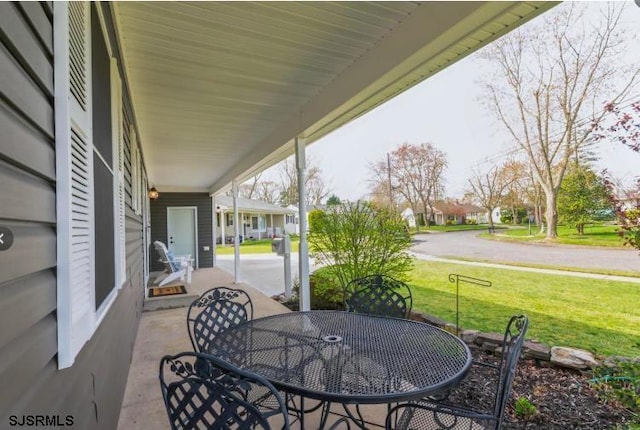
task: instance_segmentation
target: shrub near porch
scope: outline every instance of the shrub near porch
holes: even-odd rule
[[[493,286],[488,288],[460,283],[460,324],[462,328],[501,333],[509,316],[519,313],[526,313],[531,321],[527,337],[534,338],[548,345],[567,346],[585,349],[602,355],[640,356],[640,306],[640,284],[508,270],[443,263],[416,261],[410,279],[413,296],[413,308],[455,323],[455,284],[448,282],[448,273],[456,273],[492,281]]]

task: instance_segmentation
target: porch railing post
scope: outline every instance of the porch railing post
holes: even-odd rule
[[[305,143],[303,138],[295,137],[295,148],[296,164],[298,180],[299,220],[300,224],[299,245],[299,252],[298,256],[299,262],[299,306],[301,311],[310,311],[309,261],[307,235],[307,223],[305,198],[306,194],[305,183],[305,171],[306,167],[305,150]]]
[[[215,195],[211,196],[212,202],[212,245],[213,267],[217,267],[217,220],[218,215]]]
[[[240,254],[239,245],[240,247],[239,238],[239,224],[238,199],[238,185],[237,181],[233,181],[232,184],[233,202],[234,224],[234,283],[240,283]]]

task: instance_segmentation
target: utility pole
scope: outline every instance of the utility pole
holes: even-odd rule
[[[395,206],[393,196],[393,189],[391,179],[391,168],[390,155],[391,154],[387,153],[387,159],[388,177],[389,191],[390,205],[395,211]]]

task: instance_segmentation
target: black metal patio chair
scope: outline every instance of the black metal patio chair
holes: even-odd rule
[[[511,317],[504,334],[499,365],[474,361],[474,366],[488,366],[494,368],[497,374],[497,380],[493,407],[488,410],[478,410],[460,407],[449,401],[450,395],[441,402],[436,402],[432,399],[426,399],[419,402],[399,405],[391,409],[386,419],[386,430],[397,430],[420,429],[428,430],[465,429],[473,430],[482,429],[500,430],[503,422],[504,412],[510,397],[512,385],[528,325],[528,318],[523,315]]]
[[[212,341],[219,332],[228,328],[249,320],[253,319],[253,304],[248,294],[243,290],[224,287],[215,287],[205,292],[189,306],[187,317],[187,323],[190,339],[195,352],[209,353]]]
[[[289,429],[289,419],[285,402],[273,385],[261,376],[242,370],[210,355],[194,352],[184,352],[173,356],[166,356],[161,360],[159,375],[162,394],[172,430],[193,429],[273,429],[278,428]]]
[[[411,291],[405,283],[385,275],[373,275],[353,280],[344,288],[344,302],[346,310],[350,312],[363,313],[373,315],[402,318],[408,318],[412,307],[412,296]]]

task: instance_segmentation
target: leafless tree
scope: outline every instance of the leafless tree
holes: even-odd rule
[[[249,199],[256,197],[255,195],[262,173],[258,173],[260,174],[255,175],[252,179],[242,184],[238,188],[238,193],[239,197]]]
[[[516,224],[518,220],[518,209],[523,207],[525,204],[524,198],[525,196],[527,172],[526,164],[520,161],[514,160],[508,160],[501,167],[501,174],[507,184],[501,204],[509,208],[511,212],[512,224]]]
[[[635,83],[638,75],[638,67],[623,68],[624,50],[623,35],[619,25],[624,5],[609,3],[597,22],[589,22],[584,15],[585,8],[598,6],[567,3],[546,14],[541,24],[514,31],[490,45],[483,55],[497,65],[499,75],[490,77],[485,81],[489,103],[518,146],[525,152],[535,177],[545,193],[546,203],[547,239],[557,238],[557,195],[571,158],[588,143],[591,133],[607,112],[601,107],[604,99],[615,104],[624,98]]]
[[[468,181],[471,188],[470,192],[474,197],[476,202],[482,207],[487,210],[488,214],[489,227],[492,231],[494,227],[492,215],[493,211],[499,206],[505,191],[510,184],[508,178],[502,174],[501,167],[495,166],[485,173],[475,172],[474,176]]]
[[[443,176],[447,165],[446,154],[430,143],[425,143],[413,145],[405,143],[388,155],[387,159],[374,163],[369,167],[373,177],[370,181],[372,188],[382,195],[387,189],[390,197],[386,200],[393,204],[397,201],[393,194],[398,193],[411,207],[414,213],[423,212],[426,223],[433,212],[433,203],[438,192],[441,192],[443,184]]]
[[[331,191],[325,183],[323,178],[321,169],[315,165],[313,160],[308,156],[306,160],[305,183],[305,203],[308,205],[319,204],[328,196]],[[282,162],[279,167],[279,171],[281,182],[279,201],[283,206],[294,205],[298,205],[298,176],[294,158],[290,157]]]
[[[278,184],[272,181],[259,181],[256,185],[255,192],[254,194],[256,199],[264,201],[273,204],[277,204],[280,191]]]

